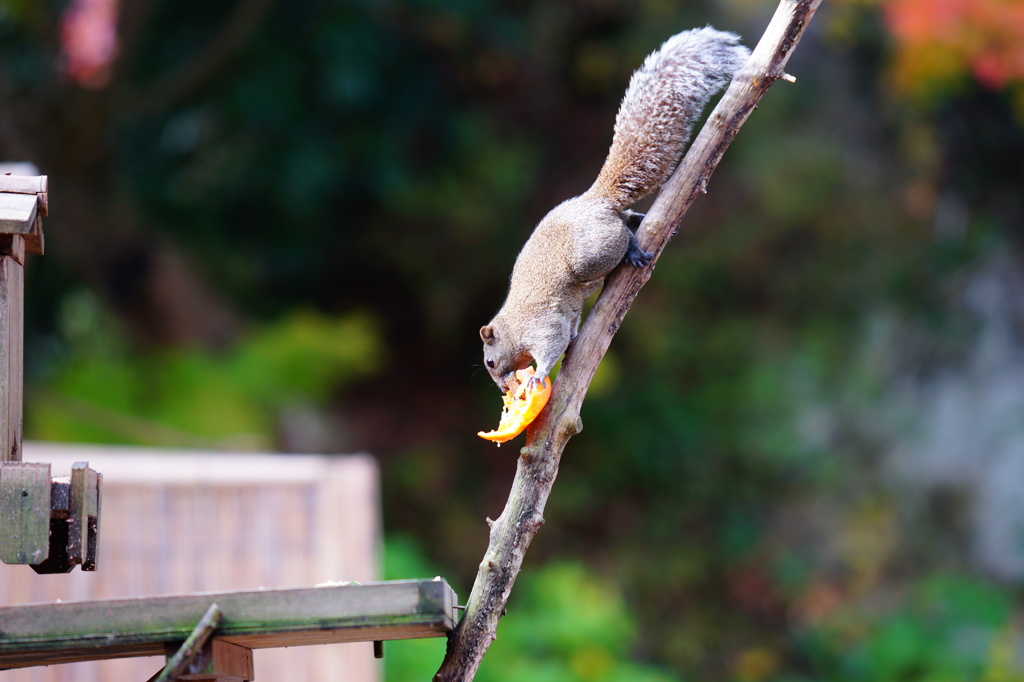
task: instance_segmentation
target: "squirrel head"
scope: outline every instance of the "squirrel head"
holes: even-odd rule
[[[491,324],[481,327],[480,336],[483,342],[484,362],[486,368],[492,379],[502,392],[509,391],[508,380],[516,370],[526,368],[533,360],[529,352],[520,347],[514,346],[512,341],[501,330],[494,320]]]

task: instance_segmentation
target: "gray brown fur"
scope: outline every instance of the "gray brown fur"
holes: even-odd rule
[[[667,40],[633,75],[617,115],[611,149],[594,185],[582,195],[561,203],[542,219],[516,259],[506,302],[489,324],[481,328],[486,369],[500,389],[507,390],[508,374],[536,362],[538,380],[548,375],[577,332],[585,299],[599,288],[608,274],[623,261],[643,266],[653,256],[639,249],[633,232],[640,216],[627,208],[662,185],[675,170],[690,136],[692,126],[712,95],[725,85],[749,57],[749,50],[739,44],[739,36],[707,27],[683,32]]]

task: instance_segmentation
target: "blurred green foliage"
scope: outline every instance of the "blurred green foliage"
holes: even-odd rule
[[[505,617],[498,638],[492,645],[475,679],[484,682],[519,680],[536,680],[540,682],[667,682],[675,678],[651,665],[641,665],[629,660],[637,635],[634,617],[616,583],[598,577],[581,565],[569,563],[554,563],[532,571],[523,571],[507,608],[514,617]],[[435,672],[444,654],[445,639],[387,642],[385,658],[386,680],[397,682],[427,679]],[[431,571],[417,543],[407,538],[392,537],[386,542],[385,573],[389,578],[431,577]]]
[[[35,161],[52,179],[46,257],[32,260],[28,275],[28,435],[33,438],[295,450],[293,416],[298,410],[331,434],[310,447],[325,452],[367,450],[381,459],[389,578],[444,575],[465,595],[487,538],[482,519],[500,512],[514,468],[515,445],[497,450],[472,435],[498,417],[499,397],[480,367],[478,329],[500,305],[515,254],[532,226],[550,207],[589,186],[607,149],[615,110],[630,72],[650,50],[676,30],[711,23],[756,40],[775,4],[753,0],[677,3],[655,0],[345,2],[330,0],[275,3],[228,60],[207,67],[208,81],[173,98],[161,86],[218,38],[238,3],[158,0],[107,89],[89,92],[61,80],[56,28],[64,1],[0,0],[0,95],[0,154]],[[738,136],[623,324],[583,407],[584,431],[570,442],[539,533],[479,679],[907,680],[1020,679],[1015,585],[988,584],[971,566],[963,511],[892,483],[881,463],[896,447],[892,396],[923,375],[953,371],[975,340],[976,321],[960,302],[965,281],[985,263],[1024,245],[1024,131],[1012,93],[964,81],[921,102],[902,97],[887,76],[896,47],[878,2],[826,2],[787,68],[799,81],[775,85]],[[207,283],[245,321],[236,340],[222,348],[152,343],[132,315],[146,258],[107,261],[127,232],[133,240],[180,245]],[[388,679],[422,679],[437,668],[443,641],[388,643]]]
[[[809,679],[898,681],[913,680],[941,682],[947,680],[1018,680],[1023,677],[1013,651],[1019,636],[1019,626],[1003,591],[978,581],[943,575],[934,575],[888,604],[862,603],[844,607],[822,619],[816,626],[808,629],[800,639],[814,673]]]
[[[803,605],[811,619],[795,631],[789,654],[797,656],[802,663],[789,671],[783,668],[783,655],[770,638],[750,641],[723,663],[722,678],[744,682],[763,680],[790,682],[875,680],[879,682],[940,682],[958,680],[989,682],[1024,679],[1014,658],[1020,627],[1004,591],[982,581],[938,573],[901,594],[887,595],[887,599],[831,600],[825,590]],[[630,660],[638,637],[637,613],[628,606],[621,584],[596,577],[594,571],[579,564],[556,562],[522,573],[509,604],[509,610],[476,678],[484,682],[523,680],[598,682],[624,681],[657,682],[689,678]],[[396,682],[424,679],[432,675],[444,654],[444,638],[390,642],[386,644],[385,679]],[[385,574],[389,579],[433,576],[438,569],[427,560],[417,542],[407,537],[391,536],[386,543]]]
[[[298,309],[283,318],[250,331],[236,347],[221,353],[196,349],[170,349],[147,352],[132,348],[118,331],[119,326],[88,292],[79,291],[67,298],[62,319],[67,346],[62,361],[51,366],[52,376],[30,391],[25,426],[33,438],[77,442],[183,445],[227,448],[272,449],[278,441],[277,417],[290,407],[322,404],[344,385],[373,372],[380,361],[380,345],[375,326],[368,316],[355,314],[336,319],[308,309]]]

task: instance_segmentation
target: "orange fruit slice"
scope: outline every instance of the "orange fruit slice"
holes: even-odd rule
[[[535,373],[533,366],[516,371],[516,379],[520,382],[518,387],[509,390],[502,398],[503,408],[498,429],[488,432],[478,432],[477,436],[499,444],[508,441],[520,434],[537,416],[547,403],[550,397],[552,386],[550,378],[545,378],[540,385],[528,391],[529,380]]]

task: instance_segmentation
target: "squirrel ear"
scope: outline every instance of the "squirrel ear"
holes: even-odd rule
[[[488,325],[481,327],[480,332],[480,336],[484,343],[489,344],[493,343],[495,339],[494,329],[493,326]]]

